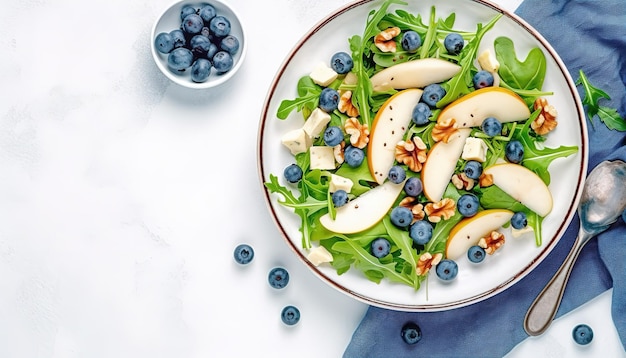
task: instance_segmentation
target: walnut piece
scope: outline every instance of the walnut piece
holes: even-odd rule
[[[478,179],[480,188],[481,187],[486,187],[490,186],[494,184],[493,180],[493,176],[492,174],[488,174],[482,173]]]
[[[455,187],[460,190],[463,189],[468,191],[472,189],[474,187],[475,183],[474,179],[468,178],[464,172],[462,172],[458,174],[454,174],[451,179],[452,182]]]
[[[344,152],[345,145],[345,141],[342,141],[341,143],[333,147],[333,155],[335,159],[335,160],[338,164],[342,164],[343,163],[345,159]]]
[[[485,237],[480,239],[477,245],[485,249],[485,252],[491,255],[505,243],[505,236],[501,233],[497,231],[493,231]]]
[[[427,157],[427,147],[420,137],[414,135],[410,141],[401,141],[396,144],[395,151],[395,157],[398,162],[406,164],[411,171],[416,172],[420,172]]]
[[[405,207],[411,210],[413,217],[412,224],[416,221],[422,220],[425,218],[424,205],[420,203],[417,198],[408,196],[400,201],[399,206]]]
[[[357,118],[353,117],[347,119],[344,125],[344,129],[347,134],[350,135],[350,143],[355,147],[362,149],[368,144],[369,140],[369,130],[367,124],[361,124]]]
[[[428,221],[433,223],[437,223],[442,220],[446,220],[455,215],[456,205],[455,201],[450,198],[445,198],[440,201],[436,203],[429,203],[425,205],[424,211],[428,217]]]
[[[441,260],[443,256],[441,253],[437,253],[433,256],[431,253],[427,252],[421,255],[416,265],[416,275],[425,275],[430,269],[438,264]]]
[[[378,35],[375,36],[374,41],[377,48],[383,52],[396,52],[396,43],[394,37],[398,36],[401,31],[399,27],[390,27],[385,30],[381,31]]]
[[[547,99],[543,98],[539,98],[535,100],[533,107],[536,110],[540,108],[541,112],[535,120],[531,123],[531,127],[536,133],[540,135],[544,135],[555,129],[558,124],[556,120],[558,114],[556,108],[548,103]]]
[[[342,113],[346,114],[350,117],[357,117],[359,114],[358,108],[352,103],[352,91],[347,90],[342,92],[338,105],[338,110]]]
[[[453,118],[448,118],[450,119],[439,121],[438,120],[432,130],[431,137],[437,142],[442,141],[446,143],[450,140],[450,138],[453,134],[457,132],[456,124],[456,120]]]

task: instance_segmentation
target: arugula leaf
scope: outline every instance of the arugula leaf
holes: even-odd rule
[[[445,245],[451,229],[464,217],[455,209],[455,214],[451,217],[436,224],[433,230],[432,239],[425,245],[424,251],[432,253],[445,252]],[[450,198],[456,202],[457,202],[461,195],[454,185],[448,184],[443,196],[443,197]]]
[[[517,57],[513,41],[509,38],[504,36],[499,36],[494,42],[494,47],[496,58],[500,64],[500,68],[498,72],[502,81],[514,88],[522,90],[541,90],[545,77],[546,69],[547,65],[545,56],[539,47],[531,48],[525,60],[520,61]]]
[[[419,287],[419,282],[415,271],[418,259],[416,250],[412,246],[413,241],[406,230],[401,230],[391,223],[390,219],[387,215],[383,221],[384,226],[389,234],[389,237],[400,250],[400,257],[407,263],[409,268],[405,274],[408,274],[413,282],[413,286],[416,291]]]
[[[598,88],[593,86],[588,79],[582,69],[579,72],[579,78],[576,84],[578,85],[582,85],[585,95],[582,101],[587,111],[587,118],[593,126],[593,118],[597,115],[600,120],[611,130],[626,131],[626,119],[620,116],[616,109],[600,105],[599,101],[603,99],[606,100],[611,100],[610,96],[605,92]]]
[[[304,194],[301,195],[300,199],[297,199],[291,191],[278,183],[278,178],[274,175],[270,173],[270,181],[264,183],[265,187],[272,193],[282,194],[283,200],[278,199],[278,203],[287,207],[293,208],[295,213],[300,216],[302,224],[300,230],[302,233],[302,246],[305,248],[310,248],[311,222],[309,216],[318,211],[327,208],[328,204],[326,200],[318,200]]]

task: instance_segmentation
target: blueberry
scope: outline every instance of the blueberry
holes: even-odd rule
[[[190,47],[193,54],[197,57],[204,57],[210,48],[212,44],[210,40],[206,37],[202,35],[194,35],[189,42]]]
[[[194,12],[194,13],[188,15],[183,19],[182,27],[185,32],[189,34],[199,34],[204,26],[204,23],[201,17]]]
[[[344,159],[346,164],[351,167],[357,167],[361,165],[364,160],[365,155],[363,150],[357,147],[352,146],[348,146],[344,152]]]
[[[449,54],[454,55],[458,55],[462,50],[464,46],[464,40],[460,34],[456,33],[450,33],[445,37],[444,41],[444,45]]]
[[[475,160],[470,160],[466,162],[466,163],[463,170],[466,176],[471,179],[478,180],[481,175],[483,171],[483,167],[481,163]]]
[[[421,45],[421,39],[417,32],[410,30],[404,32],[401,41],[401,45],[403,49],[404,50],[408,52],[413,52],[417,50]]]
[[[420,327],[416,324],[412,322],[407,322],[409,323],[404,324],[401,330],[401,334],[403,341],[407,344],[412,345],[418,343],[422,337],[422,333]]]
[[[208,78],[210,74],[211,68],[211,64],[209,60],[204,58],[199,58],[192,64],[191,71],[191,78],[193,82],[200,83],[205,82]]]
[[[338,108],[338,105],[340,97],[338,91],[332,88],[327,88],[322,89],[319,99],[319,107],[325,112],[329,113],[333,111]]]
[[[289,274],[287,270],[281,267],[276,267],[271,269],[268,276],[268,281],[271,287],[277,289],[281,289],[287,286],[289,282]]]
[[[187,5],[189,4],[185,5],[181,8],[180,19],[183,20],[189,15],[191,14],[195,14],[196,13],[196,9],[191,5]]]
[[[457,276],[458,272],[458,266],[455,261],[448,259],[443,259],[437,264],[436,269],[436,273],[439,278],[445,281],[453,280]]]
[[[516,140],[511,140],[513,141],[508,142],[505,148],[505,155],[507,160],[512,163],[519,163],[522,161],[524,154],[524,150],[523,146],[520,141]]]
[[[528,222],[527,221],[527,215],[523,212],[515,212],[510,221],[513,228],[517,229],[521,229],[527,226]]]
[[[468,250],[467,255],[470,262],[474,263],[478,263],[482,262],[485,258],[486,254],[485,250],[481,247],[477,245],[472,245]]]
[[[406,178],[406,172],[403,167],[402,167],[398,165],[395,165],[390,168],[388,175],[388,179],[392,182],[396,184],[399,184],[403,182]]]
[[[432,113],[430,106],[424,102],[420,102],[413,108],[412,115],[412,120],[416,125],[421,126],[425,125],[429,123],[429,118],[431,117]]]
[[[496,136],[501,134],[502,130],[502,126],[501,122],[497,119],[493,117],[486,117],[481,124],[481,128],[484,133],[488,136],[491,137]]]
[[[370,246],[370,250],[373,256],[377,258],[381,258],[388,255],[390,253],[391,245],[389,241],[385,238],[379,237],[371,242]]]
[[[466,217],[471,217],[475,215],[478,211],[479,205],[479,201],[476,195],[468,193],[461,195],[457,202],[457,208],[460,214]]]
[[[231,25],[229,20],[225,16],[217,15],[210,20],[209,24],[209,28],[213,34],[219,37],[223,37],[229,34],[231,29]]]
[[[432,237],[433,227],[428,221],[424,220],[418,220],[410,226],[409,231],[409,235],[417,245],[424,245],[429,242]]]
[[[205,55],[206,58],[212,61],[214,56],[218,52],[219,48],[215,44],[211,42],[207,51]]]
[[[353,62],[352,58],[348,53],[344,52],[339,52],[334,54],[331,58],[330,65],[335,72],[339,74],[345,74],[351,71],[353,67]]]
[[[479,89],[487,87],[493,86],[494,82],[494,78],[493,74],[489,72],[484,70],[479,70],[473,77],[473,85],[475,89]]]
[[[335,146],[340,144],[344,139],[344,135],[340,127],[338,126],[328,126],[324,132],[323,137],[324,143],[328,146],[334,147]]]
[[[404,189],[405,193],[409,196],[414,197],[416,197],[422,193],[423,189],[422,181],[417,177],[411,177],[405,182]]]
[[[334,206],[336,207],[340,207],[348,203],[349,199],[346,191],[341,189],[340,189],[331,194],[331,198]]]
[[[239,49],[240,46],[239,41],[235,36],[231,35],[228,35],[221,39],[220,44],[220,49],[225,51],[232,55],[236,54]]]
[[[228,52],[224,51],[218,51],[213,57],[213,65],[219,75],[227,72],[232,68],[234,62],[232,56]]]
[[[299,182],[302,178],[303,174],[303,171],[300,166],[294,163],[289,165],[284,169],[283,173],[284,177],[287,181],[291,183],[295,183]]]
[[[234,253],[234,258],[237,263],[244,265],[249,263],[253,260],[254,256],[254,251],[252,247],[250,245],[246,244],[240,244],[235,248]]]
[[[216,15],[216,11],[214,7],[210,4],[206,4],[202,6],[198,12],[198,14],[202,19],[205,23],[209,23],[211,19],[215,17]]]
[[[173,44],[174,44],[174,48],[178,48],[186,46],[186,38],[182,30],[178,29],[174,29],[176,30],[173,30],[169,33],[172,38]]]
[[[410,209],[406,207],[398,206],[393,208],[390,215],[390,219],[392,223],[398,227],[405,228],[403,227],[408,227],[411,223],[413,219],[413,215]]]
[[[284,307],[282,311],[281,312],[281,318],[282,322],[289,326],[294,325],[298,323],[300,319],[300,313],[299,309],[294,306],[290,305],[285,307]]]
[[[572,332],[572,336],[575,342],[580,345],[587,345],[592,341],[593,337],[593,331],[591,327],[585,324],[579,324],[575,326]]]
[[[430,84],[423,89],[421,100],[432,108],[436,107],[437,102],[438,102],[445,96],[446,92],[444,88],[439,84]]]
[[[156,36],[155,41],[155,46],[157,50],[161,53],[167,54],[167,53],[171,52],[174,48],[174,41],[170,33],[161,32]]]
[[[184,71],[192,65],[193,59],[193,54],[189,49],[185,48],[176,48],[170,52],[168,56],[168,66],[172,69],[176,71]]]

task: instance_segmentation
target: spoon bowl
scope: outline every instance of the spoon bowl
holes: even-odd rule
[[[563,293],[574,263],[585,244],[593,237],[609,228],[620,216],[626,208],[626,163],[620,160],[613,161],[603,161],[594,168],[587,177],[579,205],[578,213],[580,220],[580,229],[574,245],[561,266],[550,281],[531,305],[524,320],[524,328],[529,335],[534,336],[540,335],[549,327],[555,316],[561,301]]]

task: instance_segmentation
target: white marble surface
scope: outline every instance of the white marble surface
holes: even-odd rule
[[[277,69],[292,45],[315,23],[348,0],[277,0],[262,5],[242,0],[229,1],[245,22],[249,45],[247,61],[232,82],[216,90],[192,92],[172,84],[159,73],[150,56],[150,28],[158,13],[170,4],[170,0],[95,0],[88,3],[72,0],[8,0],[0,3],[0,254],[0,357],[315,357],[340,357],[367,307],[325,285],[302,265],[284,244],[265,209],[256,164],[256,141],[258,120],[265,93]],[[543,356],[624,355],[610,318],[610,291],[582,308],[558,320],[544,336],[523,341],[509,356],[522,357],[541,352]],[[571,341],[571,328],[580,321],[592,325],[596,335],[592,345],[582,350]],[[276,264],[289,269],[292,281],[284,291],[273,290],[266,284],[267,271]],[[240,241],[252,244],[257,254],[251,265],[240,267],[233,261],[232,250]],[[301,323],[293,327],[282,325],[279,315],[282,308],[291,303],[302,311]],[[500,0],[499,4],[512,11],[520,0]]]

